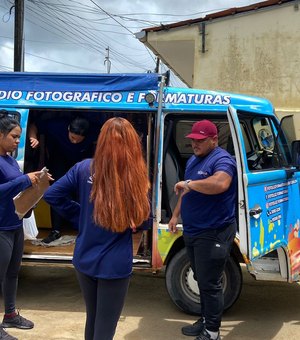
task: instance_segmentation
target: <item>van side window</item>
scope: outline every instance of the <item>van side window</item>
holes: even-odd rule
[[[251,153],[252,150],[249,137],[248,133],[247,133],[245,124],[241,122],[242,136],[243,136],[244,144],[247,156],[250,152]]]
[[[21,122],[21,113],[17,111],[9,110],[4,109],[0,108],[0,113],[18,121],[19,122]],[[14,151],[10,153],[11,156],[16,159],[18,156],[18,152],[20,148],[24,148],[23,142],[24,143],[23,135],[21,133],[20,143],[18,147]]]
[[[191,131],[192,126],[197,120],[190,121],[186,121],[180,120],[182,121],[178,121],[176,125],[175,138],[178,150],[183,157],[186,158],[190,157],[193,153],[190,140],[184,137]],[[232,139],[229,125],[226,120],[211,120],[216,124],[218,131],[218,145],[228,151],[232,155],[234,156],[234,151]],[[246,133],[243,128],[243,133],[246,145],[246,152],[250,151],[250,147]]]
[[[290,151],[283,147],[286,143],[283,142],[284,135],[277,136],[278,132],[278,126],[274,124],[271,118],[267,117],[257,117],[252,120],[251,125],[253,133],[253,138],[254,152],[248,159],[248,165],[249,169],[254,171],[280,168],[288,163],[288,159],[290,158],[289,152]]]

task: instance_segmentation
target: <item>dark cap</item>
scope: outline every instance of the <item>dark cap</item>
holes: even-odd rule
[[[191,133],[186,136],[186,138],[195,139],[205,139],[209,137],[212,137],[217,136],[217,128],[215,124],[208,120],[203,120],[193,124]]]

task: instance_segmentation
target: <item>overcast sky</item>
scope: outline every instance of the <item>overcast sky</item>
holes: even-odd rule
[[[107,72],[109,64],[107,60],[108,55],[107,48],[109,49],[110,73],[125,72],[140,72],[153,71],[155,67],[155,59],[153,54],[133,35],[142,29],[163,24],[202,17],[209,13],[216,12],[229,8],[247,5],[260,1],[238,0],[155,0],[150,1],[140,0],[24,0],[25,6],[24,36],[25,40],[25,71],[40,72]],[[0,0],[0,71],[13,71],[14,23],[14,0]]]

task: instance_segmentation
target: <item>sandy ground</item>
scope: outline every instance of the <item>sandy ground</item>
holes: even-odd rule
[[[58,340],[83,339],[85,316],[84,306],[73,268],[69,267],[42,267],[24,266],[21,270],[17,304],[21,310],[21,314],[35,322],[35,328],[31,330],[25,330],[9,329],[9,332],[20,340]],[[261,340],[274,339],[278,340],[283,339],[295,340],[300,338],[300,286],[281,283],[256,282],[246,273],[244,273],[245,283],[239,301],[224,315],[221,330],[222,339],[228,340],[243,339],[256,339]],[[176,308],[169,298],[165,288],[164,277],[160,275],[145,274],[135,273],[132,278],[126,303],[116,333],[115,340],[154,340],[191,339],[195,338],[181,335],[180,327],[195,321],[195,317],[183,313]]]

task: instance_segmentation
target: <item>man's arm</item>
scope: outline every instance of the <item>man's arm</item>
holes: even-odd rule
[[[169,231],[176,233],[177,231],[177,226],[179,215],[180,217],[181,207],[182,197],[183,193],[180,193],[180,195],[178,199],[177,203],[175,207],[171,218],[168,224]]]
[[[182,181],[178,182],[175,186],[175,192],[177,193],[182,190],[188,190],[188,191],[192,190],[197,191],[204,194],[211,195],[221,194],[229,189],[232,179],[232,177],[227,173],[223,171],[218,171],[211,176],[207,178],[199,180],[191,180],[187,183],[186,181]]]

